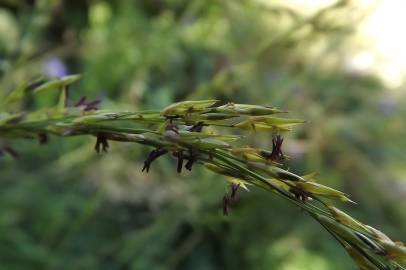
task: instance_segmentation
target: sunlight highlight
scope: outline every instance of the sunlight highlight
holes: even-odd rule
[[[364,38],[367,45],[364,51],[359,52],[351,61],[351,66],[360,69],[364,71],[369,70],[379,75],[388,87],[395,88],[402,85],[406,68],[406,37],[404,34],[404,25],[406,25],[406,18],[405,14],[406,8],[406,1],[389,0],[379,1],[375,9],[369,17],[360,25],[359,30],[360,35]],[[369,1],[363,0],[364,4],[372,6],[374,1]]]

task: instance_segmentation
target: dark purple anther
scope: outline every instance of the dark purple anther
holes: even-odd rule
[[[198,152],[194,149],[190,149],[188,150],[187,163],[185,164],[185,168],[190,171],[192,170],[192,167],[193,165],[196,161],[198,156]]]
[[[240,184],[238,184],[232,183],[231,186],[231,199],[234,200],[236,199],[236,195],[238,190],[240,186]]]
[[[181,150],[180,152],[178,152],[176,156],[177,156],[178,160],[177,167],[177,172],[180,173],[181,173],[183,165],[183,154]]]
[[[161,149],[157,149],[152,151],[151,151],[148,156],[146,160],[144,161],[144,165],[142,169],[142,172],[146,171],[148,173],[152,162],[159,157],[167,153],[169,151]]]
[[[43,133],[39,133],[38,136],[38,140],[41,145],[44,144],[48,143],[48,136],[47,134],[42,132]]]
[[[95,145],[95,149],[97,153],[100,153],[100,146],[101,146],[103,151],[107,153],[107,151],[109,147],[108,141],[105,134],[101,132],[99,133],[97,133],[97,140]]]
[[[20,157],[20,156],[15,149],[10,146],[3,146],[3,152],[5,152],[9,154],[9,155],[15,159],[19,159]]]
[[[290,187],[289,191],[293,194],[296,199],[300,200],[305,203],[306,202],[309,200],[309,194],[303,190],[296,187]]]
[[[228,195],[226,195],[228,194],[224,195],[223,200],[223,214],[224,216],[228,216],[230,211],[230,207],[231,201]]]
[[[43,68],[43,72],[49,77],[56,78],[60,78],[65,76],[69,73],[65,64],[61,59],[57,58],[51,58],[45,62]]]
[[[281,148],[282,148],[283,138],[279,135],[275,136],[274,136],[272,140],[272,146],[273,144],[272,152],[270,156],[270,159],[275,161],[284,159],[284,155]]]
[[[84,107],[83,110],[85,111],[98,110],[98,106],[101,102],[101,100],[96,100],[88,102],[85,100],[88,99],[84,96],[82,96],[78,102],[73,106],[78,107]]]
[[[189,158],[186,164],[185,163],[185,168],[190,171],[192,170],[192,167],[195,161],[196,161],[194,157],[189,157]]]
[[[77,107],[84,105],[86,101],[86,97],[84,96],[83,95],[80,99],[74,106]]]
[[[179,133],[177,125],[175,123],[174,124],[172,119],[171,119],[169,119],[169,123],[166,125],[165,130],[170,131],[172,131],[178,134]]]
[[[203,122],[199,122],[195,124],[189,129],[189,131],[194,132],[201,132],[204,126],[204,123]]]
[[[91,102],[88,102],[85,106],[84,111],[98,110],[98,106],[101,102],[101,100],[95,100]]]

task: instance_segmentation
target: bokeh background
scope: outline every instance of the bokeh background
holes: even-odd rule
[[[291,111],[291,116],[307,119],[308,123],[287,136],[285,150],[292,158],[286,166],[299,174],[319,172],[318,181],[350,193],[358,206],[339,205],[361,220],[383,230],[394,239],[406,241],[406,94],[403,76],[406,65],[403,1],[255,0],[251,1],[181,0],[1,0],[0,5],[0,90],[4,93],[22,82],[42,76],[57,77],[81,72],[83,79],[71,88],[71,100],[77,100],[82,96],[102,100],[102,108],[122,110],[159,109],[173,102],[190,99],[210,99],[275,106]],[[257,189],[242,193],[230,216],[222,217],[220,200],[229,187],[222,177],[202,169],[176,174],[173,160],[164,158],[155,163],[150,174],[140,173],[148,148],[137,145],[113,143],[109,154],[96,155],[93,149],[94,138],[53,138],[44,146],[34,141],[21,140],[12,144],[21,157],[17,160],[7,156],[0,157],[0,270],[57,269],[250,269],[314,270],[356,269],[346,253],[322,228],[296,208],[268,193]],[[45,96],[26,105],[31,109],[44,107],[55,101],[55,96]],[[271,138],[258,134],[252,139],[253,143],[269,146]]]

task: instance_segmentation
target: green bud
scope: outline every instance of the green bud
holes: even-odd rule
[[[231,114],[248,115],[254,116],[265,115],[280,113],[285,112],[273,107],[260,106],[256,105],[244,104],[240,104],[228,103],[228,104],[215,108],[215,111],[218,112]]]
[[[295,174],[275,166],[270,165],[262,163],[254,162],[247,162],[248,167],[262,172],[273,178],[275,178],[279,180],[287,180],[295,182],[298,181],[305,181],[303,178]]]
[[[284,126],[270,125],[265,123],[252,121],[250,120],[245,120],[241,122],[234,125],[234,127],[236,127],[243,130],[254,131],[261,131],[278,132],[282,132],[291,131],[291,127]]]
[[[206,114],[201,114],[196,116],[194,120],[196,121],[203,120],[209,120],[213,121],[218,120],[224,120],[232,118],[238,117],[237,115],[233,115],[222,113],[204,113]]]
[[[178,134],[182,140],[193,140],[210,139],[214,139],[223,141],[228,142],[232,142],[242,138],[242,136],[236,135],[230,135],[214,134],[210,134],[198,132],[193,132],[185,130],[179,130]]]
[[[376,253],[383,253],[383,250],[369,238],[363,234],[354,232],[349,228],[343,225],[328,217],[319,215],[317,217],[320,222],[329,229],[341,237],[348,242],[359,247],[369,250],[371,250]]]
[[[258,149],[253,148],[249,147],[245,147],[243,148],[235,148],[230,151],[234,156],[240,157],[246,160],[257,162],[263,162],[264,160],[264,158],[260,156],[260,150]]]
[[[166,119],[161,116],[159,111],[140,111],[135,113],[131,112],[121,113],[119,117],[120,120],[131,120],[143,122],[160,123],[166,121],[164,120]]]
[[[74,124],[85,123],[90,123],[102,121],[111,120],[117,119],[119,117],[119,113],[114,113],[107,112],[103,113],[96,113],[87,115],[77,118],[73,121]]]
[[[222,166],[220,166],[204,162],[206,163],[203,163],[206,168],[216,173],[237,179],[242,180],[246,179],[246,177],[238,171]],[[246,181],[243,182],[246,183]]]
[[[370,233],[379,241],[381,240],[386,241],[392,241],[389,237],[382,232],[368,225],[365,225],[365,226]]]
[[[361,270],[380,270],[379,268],[372,263],[364,256],[358,251],[349,245],[346,244],[345,247],[346,250],[348,254],[349,254],[360,269]]]
[[[208,110],[207,109],[219,101],[217,100],[203,100],[199,101],[185,101],[176,103],[171,105],[167,107],[162,111],[161,115],[165,116],[169,116],[184,115],[189,113],[204,112]]]
[[[227,143],[223,141],[214,138],[206,137],[201,137],[206,135],[202,134],[193,132],[178,133],[172,130],[168,130],[164,132],[164,138],[167,140],[188,148],[190,147],[200,149],[214,149],[219,148],[223,149],[232,147]]]
[[[195,140],[188,142],[187,143],[187,144],[199,149],[214,149],[218,148],[223,149],[232,147],[230,145],[223,141],[211,138],[206,138],[208,139]]]
[[[353,201],[349,199],[348,195],[340,191],[334,189],[315,182],[305,181],[303,182],[295,182],[295,186],[303,190],[308,193],[334,199],[338,199],[345,202],[350,202],[354,203]]]
[[[291,127],[298,124],[305,123],[305,121],[300,119],[279,118],[268,116],[256,116],[248,118],[248,119],[234,125],[236,127],[246,130],[251,130],[280,131],[287,131],[291,130]]]
[[[347,214],[340,210],[334,207],[330,206],[328,207],[330,211],[330,212],[336,220],[342,224],[347,226],[355,230],[368,233],[369,231],[365,225],[358,221],[353,218]]]

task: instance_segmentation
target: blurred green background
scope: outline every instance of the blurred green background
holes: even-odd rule
[[[291,116],[307,119],[308,123],[287,136],[285,150],[292,158],[285,166],[300,174],[319,172],[318,181],[349,193],[358,206],[339,205],[362,221],[381,229],[394,239],[406,241],[406,160],[405,93],[403,84],[391,89],[377,75],[346,68],[348,59],[358,46],[357,27],[369,14],[357,1],[339,1],[310,10],[298,5],[287,5],[284,1],[144,0],[75,1],[69,0],[1,0],[0,5],[0,91],[9,91],[23,81],[31,80],[41,75],[54,76],[77,73],[83,74],[83,79],[70,89],[72,102],[83,96],[102,100],[102,108],[125,110],[159,109],[173,102],[190,99],[210,99],[275,106],[291,111]],[[52,137],[46,146],[23,139],[12,144],[21,156],[17,161],[8,156],[0,157],[0,270],[55,269],[308,269],[314,270],[356,269],[344,250],[317,224],[296,208],[268,193],[257,189],[240,193],[239,200],[228,218],[221,215],[221,197],[229,188],[223,178],[200,168],[178,175],[171,158],[158,160],[148,175],[140,172],[149,148],[137,145],[113,143],[108,155],[96,155],[93,150],[94,138],[62,138]],[[56,100],[51,94],[26,105],[28,109],[43,108]],[[257,133],[251,143],[269,147],[271,138]]]

